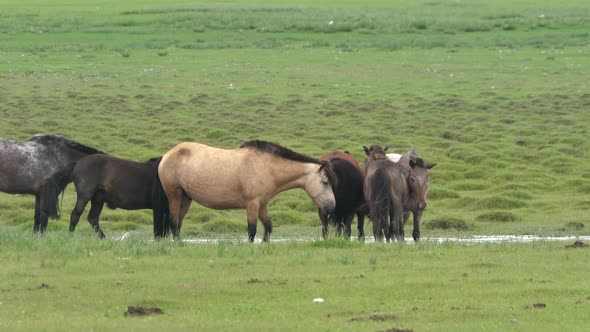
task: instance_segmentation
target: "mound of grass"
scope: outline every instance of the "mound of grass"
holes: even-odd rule
[[[472,197],[464,197],[456,201],[454,205],[459,208],[474,209],[488,209],[501,210],[521,208],[528,205],[524,202],[519,200],[497,196],[491,196],[493,197],[482,198],[480,199]]]
[[[513,213],[500,211],[496,211],[494,212],[490,212],[478,215],[476,219],[480,221],[497,222],[513,222],[521,220],[521,218]]]
[[[305,219],[301,215],[301,214],[296,211],[288,210],[290,211],[279,211],[273,212],[271,217],[274,225],[294,225],[301,224],[305,223]]]
[[[428,199],[436,200],[441,199],[450,199],[459,198],[460,196],[458,193],[452,190],[444,188],[429,188],[428,195]]]
[[[590,201],[588,200],[584,200],[586,201],[583,201],[576,203],[575,207],[578,209],[585,210],[590,210]]]
[[[480,208],[487,209],[513,209],[525,207],[528,205],[526,203],[515,199],[511,199],[497,196],[493,196],[479,200],[478,205]]]
[[[461,219],[454,217],[441,217],[424,223],[424,227],[428,229],[437,229],[446,230],[453,229],[461,231],[465,231],[473,229],[473,227],[465,221]]]
[[[584,223],[580,222],[570,222],[566,224],[565,223],[564,229],[567,230],[581,230],[585,228],[585,227]]]
[[[487,189],[489,186],[484,183],[480,182],[469,181],[465,181],[463,182],[459,182],[453,183],[450,187],[455,190],[466,191],[475,191]]]
[[[505,196],[517,199],[528,200],[534,199],[533,198],[534,196],[530,192],[522,190],[514,190],[512,191],[507,191],[503,193]]]
[[[237,233],[244,232],[246,227],[245,224],[239,224],[229,220],[221,219],[206,223],[201,227],[203,231],[210,233]]]

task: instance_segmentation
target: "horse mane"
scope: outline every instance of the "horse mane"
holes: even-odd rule
[[[49,134],[38,134],[34,136],[28,141],[33,141],[43,145],[56,144],[61,144],[85,154],[105,154],[104,152],[72,140],[61,135]]]
[[[323,164],[320,160],[300,154],[289,149],[281,146],[277,144],[265,141],[257,140],[253,140],[242,143],[239,148],[252,148],[259,151],[269,153],[279,157],[298,162],[308,163]]]
[[[159,157],[155,157],[151,158],[144,162],[145,163],[153,163],[157,162],[159,163],[162,158],[162,156],[157,156]]]
[[[419,168],[420,167],[425,168],[425,163],[424,161],[418,152],[414,149],[412,149],[407,152],[405,156],[411,160],[413,160]]]

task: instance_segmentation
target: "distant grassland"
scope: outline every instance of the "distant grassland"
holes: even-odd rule
[[[247,2],[143,1],[76,2],[5,1],[0,7],[0,136],[23,140],[39,132],[58,133],[121,157],[142,161],[161,154],[185,139],[230,149],[249,139],[266,139],[314,156],[333,150],[348,150],[360,160],[363,146],[375,143],[390,144],[397,153],[414,147],[429,162],[439,163],[432,171],[428,208],[424,217],[426,236],[443,232],[565,234],[587,233],[590,221],[590,163],[588,133],[590,122],[590,47],[589,43],[590,9],[583,1],[434,1],[306,2],[266,1],[253,6]],[[319,233],[319,220],[310,199],[301,190],[278,195],[269,210],[275,224]],[[183,227],[183,234],[245,233],[245,211],[213,211],[194,205]],[[31,230],[33,198],[0,194],[0,225]],[[150,228],[150,211],[116,211],[103,212],[104,231]],[[65,231],[75,196],[70,186],[62,203],[64,218],[49,223],[51,228]]]

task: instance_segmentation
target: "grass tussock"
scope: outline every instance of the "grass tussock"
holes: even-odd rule
[[[444,217],[440,218],[434,219],[425,223],[424,227],[428,229],[448,230],[467,231],[473,229],[473,226],[468,223],[464,220],[459,218],[453,217]]]
[[[481,214],[476,217],[476,219],[480,221],[495,222],[513,222],[520,221],[522,218],[515,214],[510,212],[498,211],[494,212],[490,212]]]

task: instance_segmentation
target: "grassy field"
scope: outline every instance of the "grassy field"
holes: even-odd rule
[[[580,268],[590,263],[589,248],[566,248],[563,243],[469,245],[424,243],[413,245],[367,245],[339,240],[320,241],[312,243],[275,243],[256,245],[225,242],[213,245],[190,245],[169,241],[154,242],[145,234],[122,241],[96,240],[85,230],[75,235],[53,232],[40,239],[26,233],[13,231],[0,233],[2,267],[0,276],[0,330],[190,330],[289,331],[294,330],[335,331],[405,331],[448,330],[585,331],[588,326],[587,312],[590,305],[590,281]],[[124,316],[129,306],[156,307],[164,314],[145,317]],[[312,303],[315,298],[323,298],[324,304]]]
[[[331,150],[348,150],[359,159],[363,158],[362,145],[388,144],[399,153],[414,147],[429,162],[439,163],[431,172],[428,208],[424,215],[422,236],[490,234],[588,235],[590,203],[590,84],[590,8],[585,1],[457,1],[453,0],[397,1],[192,1],[133,0],[80,1],[3,0],[0,6],[0,136],[24,141],[36,133],[58,133],[121,157],[141,161],[162,154],[181,141],[195,141],[230,149],[249,139],[265,139],[316,157]],[[128,241],[97,240],[84,220],[72,236],[66,231],[76,195],[70,185],[63,200],[61,221],[50,220],[48,234],[40,239],[32,235],[34,198],[0,194],[0,330],[276,330],[534,330],[587,330],[590,284],[582,268],[589,263],[588,249],[567,249],[563,243],[470,245],[423,243],[415,245],[369,245],[339,241],[247,245],[228,242],[198,246],[169,241],[150,242],[151,211],[104,210],[101,225],[109,237],[136,230]],[[276,237],[321,236],[316,209],[303,191],[291,191],[278,195],[269,206]],[[245,211],[210,211],[193,204],[182,227],[183,237],[223,236],[232,239],[246,236]],[[123,315],[128,306],[157,306],[165,315],[134,319]],[[324,304],[311,303],[317,296],[326,299]]]
[[[389,144],[399,153],[415,147],[427,161],[439,163],[432,172],[429,206],[423,219],[432,234],[445,229],[464,233],[539,234],[587,233],[590,204],[590,164],[588,134],[590,97],[587,77],[590,73],[589,39],[590,9],[583,1],[468,1],[421,1],[321,2],[267,1],[253,5],[247,2],[143,1],[89,2],[4,1],[0,8],[0,135],[22,141],[37,133],[59,133],[117,156],[141,161],[162,154],[180,141],[196,141],[230,149],[249,139],[266,139],[314,156],[333,150],[349,150],[359,159],[363,157],[361,146],[376,143]],[[270,210],[276,224],[319,227],[313,205],[303,192],[287,192],[275,198]],[[196,235],[212,231],[245,231],[245,212],[221,212],[192,207],[182,233]],[[26,230],[31,229],[33,198],[0,195],[0,225]],[[105,211],[103,221],[106,231],[136,229],[149,225],[150,212]],[[63,202],[64,215],[69,215],[75,195],[70,187]],[[51,229],[65,230],[68,217],[50,223]]]

